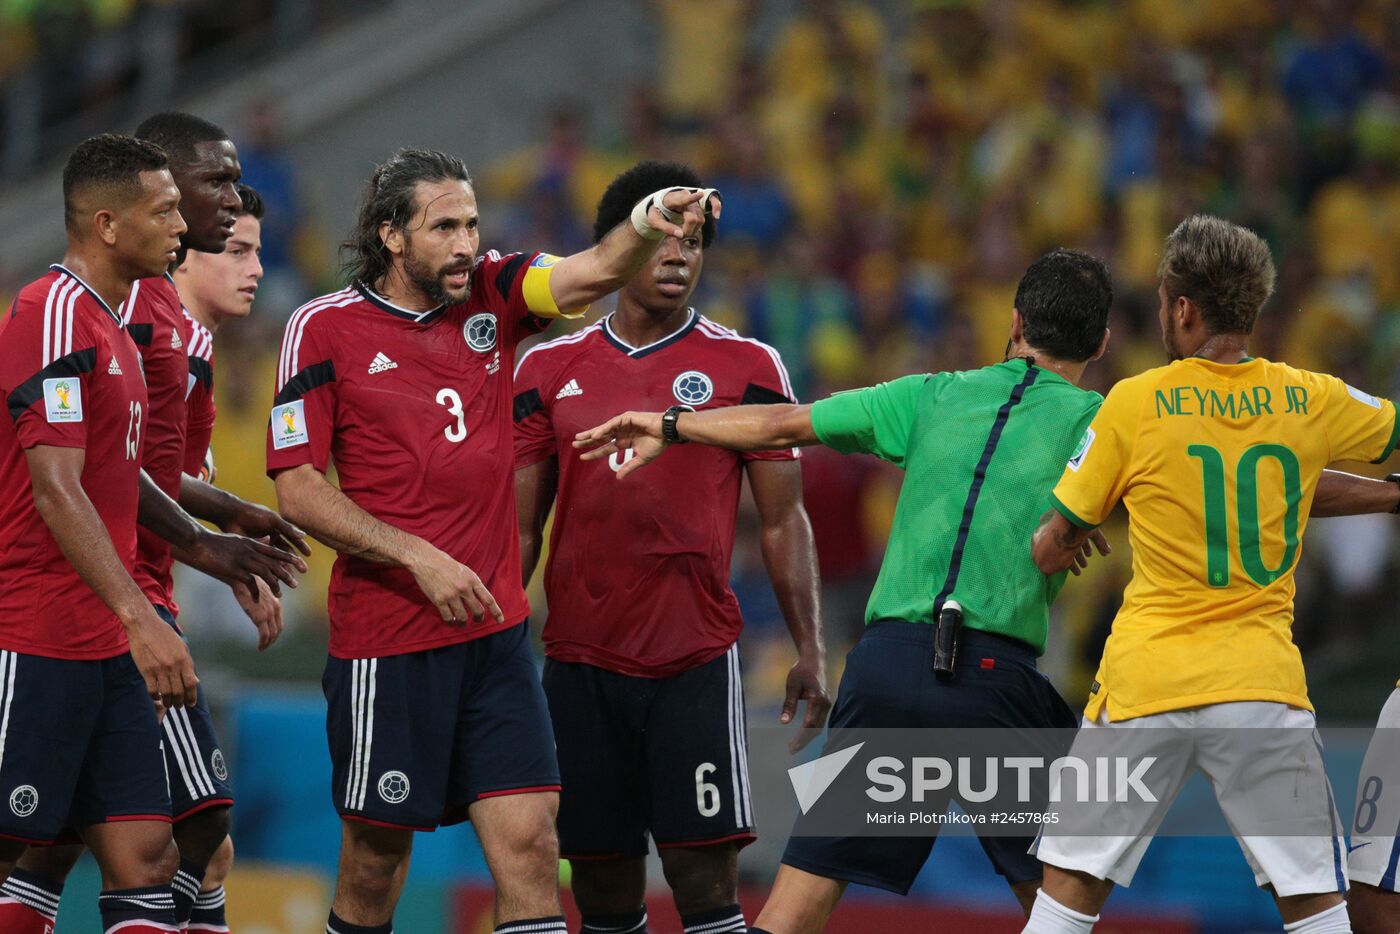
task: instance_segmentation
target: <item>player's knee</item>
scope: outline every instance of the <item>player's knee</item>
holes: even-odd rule
[[[722,844],[713,846],[691,847],[670,847],[662,850],[663,870],[678,910],[682,914],[698,913],[733,904],[737,899],[737,847]]]
[[[646,883],[645,862],[642,858],[575,861],[572,865],[570,884],[576,903],[584,915],[622,915],[639,909],[644,905]]]
[[[180,866],[180,853],[172,838],[167,836],[140,848],[136,851],[130,865],[120,870],[121,881],[118,888],[134,888],[169,885]]]
[[[360,891],[392,887],[395,876],[409,858],[412,840],[410,832],[381,829],[347,823],[342,846],[341,875],[349,879]]]
[[[235,852],[231,837],[226,835],[209,862],[207,867],[202,887],[203,890],[210,890],[222,884],[227,877],[234,861]]]
[[[511,849],[516,863],[524,871],[533,875],[545,875],[552,879],[557,878],[559,854],[559,846],[557,832],[552,822],[539,822],[521,831],[513,842]]]
[[[26,845],[18,842],[0,840],[0,881],[6,879],[15,867],[19,859],[26,852]]]
[[[208,866],[219,849],[228,838],[231,823],[229,807],[216,807],[200,811],[175,824],[174,836],[183,859],[195,864]]]

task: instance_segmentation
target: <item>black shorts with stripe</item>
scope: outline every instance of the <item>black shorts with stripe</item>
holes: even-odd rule
[[[573,859],[602,859],[639,856],[648,853],[648,834],[659,848],[727,843],[748,844],[755,839],[748,771],[745,711],[737,643],[719,657],[675,676],[654,679],[623,675],[588,664],[546,660],[544,679],[563,782],[558,823],[562,856]]]
[[[938,682],[932,668],[934,625],[896,620],[874,620],[847,657],[822,755],[836,753],[866,729],[963,729],[1074,730],[1079,718],[1036,666],[1036,654],[1029,644],[964,627],[959,638],[955,680],[949,683]],[[927,832],[907,837],[841,837],[791,836],[782,863],[813,874],[906,894],[931,853],[937,836]],[[1028,852],[1034,837],[980,836],[980,843],[998,873],[1012,885],[1042,878],[1041,862]]]
[[[469,806],[482,798],[539,791],[559,791],[560,781],[547,710],[525,623],[469,642],[394,656],[362,659],[328,658],[322,682],[328,704],[327,731],[332,763],[332,795],[341,817],[371,824],[422,831],[467,820]]]
[[[68,660],[0,651],[0,837],[32,843],[52,843],[68,825],[79,828],[108,821],[137,820],[170,821],[171,806],[161,748],[161,731],[144,681],[129,653],[102,660]]]
[[[178,822],[194,814],[212,807],[231,806],[234,800],[229,782],[229,766],[218,739],[203,686],[200,686],[195,706],[168,710],[161,722],[164,735],[163,748],[169,780],[173,819]],[[179,632],[175,618],[166,607],[155,605],[156,614]]]

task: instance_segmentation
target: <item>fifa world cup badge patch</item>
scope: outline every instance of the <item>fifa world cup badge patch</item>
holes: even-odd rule
[[[307,443],[309,439],[307,432],[304,411],[304,400],[299,399],[292,402],[274,407],[271,414],[273,446],[276,451]]]
[[[1096,436],[1092,428],[1088,428],[1080,441],[1067,465],[1069,469],[1077,472],[1087,456]]]
[[[1348,384],[1346,387],[1350,396],[1357,401],[1374,408],[1380,409],[1382,405],[1381,400],[1374,396],[1361,390],[1354,388]]]
[[[61,377],[43,380],[43,391],[47,421],[51,423],[68,423],[81,422],[83,418],[81,383],[78,379],[71,377]]]

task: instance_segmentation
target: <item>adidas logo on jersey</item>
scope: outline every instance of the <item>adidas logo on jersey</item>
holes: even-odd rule
[[[374,374],[397,368],[397,363],[391,360],[383,353],[378,352],[368,369],[368,374]]]
[[[567,397],[583,395],[583,391],[575,379],[570,379],[566,384],[557,394],[555,398],[556,401]]]
[[[180,349],[184,346],[179,333],[177,330],[171,330],[171,340],[170,345],[172,349]]]
[[[123,375],[123,372],[119,365],[115,357],[111,359],[107,372],[109,375],[118,376]]]

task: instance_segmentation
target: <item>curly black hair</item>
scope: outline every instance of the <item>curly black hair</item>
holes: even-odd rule
[[[699,176],[693,168],[682,163],[658,161],[644,161],[629,169],[613,180],[602,196],[597,207],[593,236],[595,243],[601,241],[606,234],[629,217],[636,203],[648,195],[665,188],[676,186],[699,188],[705,187]],[[702,247],[708,247],[714,239],[716,232],[714,218],[707,218],[702,229]]]

